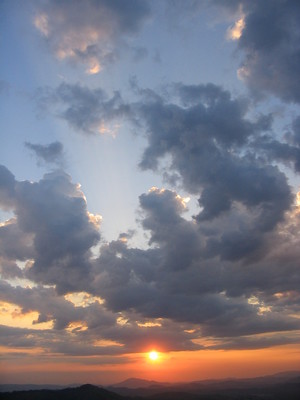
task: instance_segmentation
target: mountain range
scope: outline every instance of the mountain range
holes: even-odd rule
[[[131,378],[116,384],[104,387],[101,387],[88,384],[77,387],[62,388],[55,386],[42,387],[35,384],[29,391],[29,384],[26,391],[22,385],[0,385],[0,400],[129,400],[137,400],[141,399],[156,400],[257,400],[295,400],[300,398],[300,371],[292,371],[268,376],[244,379],[205,380],[199,381],[180,383],[172,383],[152,381],[134,378]]]

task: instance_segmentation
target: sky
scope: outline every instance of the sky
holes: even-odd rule
[[[108,384],[132,377],[174,382],[215,378],[260,376],[288,370],[299,370],[300,312],[300,178],[300,3],[296,0],[28,0],[2,0],[0,4],[0,49],[2,57],[0,72],[0,271],[1,275],[0,306],[0,383],[83,383]],[[147,357],[150,350],[159,353],[156,361]]]

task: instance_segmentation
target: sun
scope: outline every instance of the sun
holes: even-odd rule
[[[157,360],[159,356],[157,352],[156,351],[152,351],[148,353],[148,357],[153,361],[156,361]]]

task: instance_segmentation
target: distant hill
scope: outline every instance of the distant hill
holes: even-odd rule
[[[143,388],[147,388],[155,386],[168,386],[172,385],[171,383],[159,382],[151,380],[152,381],[142,379],[134,378],[130,378],[123,381],[109,386],[111,388],[115,388],[122,387],[132,389]]]
[[[177,383],[164,383],[153,381],[141,380],[132,378],[114,385],[107,387],[110,390],[127,397],[149,397],[156,400],[165,399],[203,399],[202,395],[206,399],[214,399],[216,395],[218,399],[225,399],[227,400],[243,398],[247,399],[247,397],[243,397],[245,393],[255,397],[248,397],[252,400],[257,399],[262,397],[266,400],[275,399],[290,400],[294,398],[300,400],[300,371],[290,371],[267,376],[243,379],[230,378],[221,380],[207,380]],[[284,397],[283,392],[290,393],[289,397]],[[264,397],[269,393],[271,397]],[[297,393],[294,397],[292,393]]]
[[[91,385],[85,385],[73,388],[54,390],[46,389],[8,392],[0,393],[0,400],[142,400],[242,400],[300,400],[300,371],[294,371],[292,372],[282,373],[269,376],[245,379],[231,379],[198,381],[194,382],[171,384],[132,378],[106,388],[106,389]]]
[[[300,376],[300,370],[298,371],[287,371],[265,376],[250,378],[233,378],[215,379],[211,379],[187,382],[176,382],[174,383],[157,381],[141,379],[137,378],[130,378],[125,380],[105,387],[109,389],[110,388],[120,388],[135,389],[157,387],[171,387],[175,388],[182,387],[192,387],[212,385],[236,385],[256,385],[260,382],[267,383],[275,383],[284,382],[292,378]]]

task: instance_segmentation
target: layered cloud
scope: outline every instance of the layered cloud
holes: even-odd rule
[[[97,74],[103,67],[117,59],[122,47],[128,47],[126,40],[136,34],[150,15],[150,8],[148,2],[143,0],[133,0],[128,4],[121,1],[93,0],[88,0],[83,3],[79,0],[73,1],[66,0],[62,1],[49,1],[37,3],[37,7],[36,14],[34,18],[34,24],[36,28],[44,38],[50,49],[59,60],[68,60],[76,64],[80,63],[86,66],[86,72],[89,74]]]

